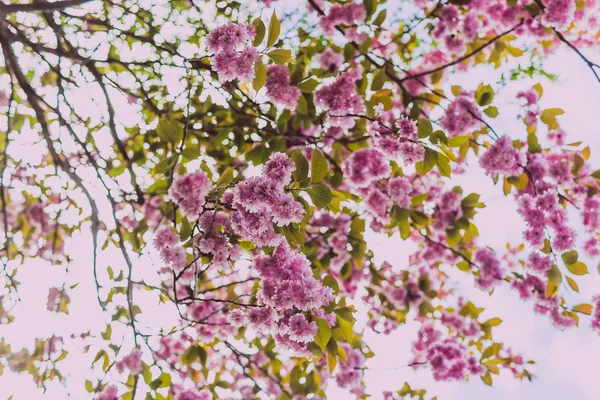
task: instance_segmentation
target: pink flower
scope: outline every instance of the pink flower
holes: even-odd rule
[[[288,68],[283,65],[273,65],[268,68],[267,72],[266,85],[267,95],[274,103],[279,104],[289,109],[293,109],[297,106],[298,100],[301,94],[300,90],[294,86],[290,86],[290,78]]]
[[[178,178],[175,181],[169,190],[169,196],[180,208],[183,213],[191,217],[197,216],[200,212],[204,204],[205,196],[208,194],[212,187],[212,183],[204,171],[198,171]]]
[[[341,54],[336,52],[332,49],[328,47],[328,48],[323,51],[319,57],[319,61],[321,68],[329,72],[333,73],[338,71],[340,67],[344,62],[344,56]]]
[[[116,363],[117,370],[121,373],[126,369],[128,369],[131,375],[137,375],[141,373],[142,369],[142,364],[141,360],[142,354],[139,349],[134,349],[130,354],[126,356]]]
[[[343,166],[344,175],[352,185],[358,188],[366,187],[374,181],[389,176],[391,169],[387,161],[382,153],[374,149],[364,148],[353,153],[345,162]]]
[[[474,261],[479,265],[479,275],[475,280],[476,285],[483,290],[489,291],[498,284],[499,284],[503,276],[503,272],[497,259],[492,251],[488,249],[482,248],[477,250],[474,256]]]
[[[315,322],[308,322],[302,313],[298,313],[289,318],[288,326],[290,339],[300,342],[307,342],[313,339],[317,332],[317,326]]]
[[[96,400],[119,400],[118,391],[115,385],[108,385],[101,394],[97,397],[96,396]]]
[[[362,97],[356,91],[355,81],[360,78],[360,71],[356,70],[352,70],[341,74],[332,84],[323,87],[316,91],[315,96],[315,104],[326,110],[330,116],[339,117],[343,117],[349,114],[360,114],[364,112],[364,106]],[[354,124],[354,118],[332,118],[331,122],[333,125],[351,128]]]
[[[473,101],[473,94],[462,93],[448,106],[446,114],[441,121],[442,128],[446,129],[451,137],[469,133],[476,129],[480,126],[480,122],[477,118],[481,119],[481,114]]]
[[[591,325],[594,330],[599,331],[600,331],[600,296],[595,296],[593,299],[594,311],[592,316],[592,320]]]
[[[343,5],[336,4],[331,7],[327,15],[321,17],[320,24],[324,34],[327,36],[332,36],[335,32],[335,26],[337,25],[344,24],[349,26],[366,18],[366,9],[362,4],[354,3],[347,3]]]
[[[507,137],[503,136],[496,141],[480,159],[480,165],[489,175],[494,176],[501,174],[508,176],[514,176],[520,174],[522,166],[525,164],[525,156],[512,146],[511,140]]]
[[[215,53],[220,52],[229,52],[235,49],[237,45],[253,39],[255,34],[255,28],[251,25],[239,25],[230,23],[219,27],[208,34],[207,39],[207,46],[209,50]]]
[[[542,23],[547,26],[562,30],[566,29],[573,20],[576,8],[576,2],[572,0],[544,0],[543,2],[545,7],[541,19]]]

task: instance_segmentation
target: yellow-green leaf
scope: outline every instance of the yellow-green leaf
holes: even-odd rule
[[[277,64],[281,65],[287,63],[291,58],[291,51],[288,49],[275,49],[277,50],[270,51],[267,55]]]
[[[583,263],[579,261],[576,262],[572,264],[568,264],[567,267],[568,270],[575,275],[584,275],[588,273],[588,271],[587,266]]]
[[[590,304],[580,304],[573,307],[573,311],[589,315],[591,315],[593,310],[593,306]]]
[[[267,73],[266,68],[262,61],[261,62],[260,60],[256,62],[255,67],[255,76],[253,80],[252,85],[253,89],[257,92],[263,87],[266,82]]]
[[[328,163],[325,157],[321,151],[317,149],[313,149],[311,157],[311,183],[317,183],[323,180],[326,176],[328,172]]]
[[[256,32],[253,41],[253,46],[256,47],[260,45],[265,37],[266,29],[264,22],[259,18],[256,18],[253,22],[252,24],[254,25]]]
[[[273,45],[277,40],[279,36],[281,28],[279,19],[274,11],[271,17],[269,24],[267,44],[267,48]]]

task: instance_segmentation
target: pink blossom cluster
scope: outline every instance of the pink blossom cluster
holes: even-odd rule
[[[593,309],[592,320],[591,325],[593,329],[600,332],[600,296],[595,296],[593,299]]]
[[[338,363],[335,378],[339,387],[349,389],[354,394],[360,396],[362,389],[360,384],[364,374],[363,371],[366,359],[360,348],[352,348],[345,343],[340,345],[346,353],[347,357],[345,362]]]
[[[526,160],[525,155],[513,147],[512,142],[506,135],[496,140],[492,146],[488,150],[480,159],[480,165],[488,175],[495,176],[502,174],[506,176],[512,176],[519,175]]]
[[[161,196],[153,196],[146,200],[142,208],[142,212],[144,215],[145,219],[148,224],[149,228],[153,229],[157,227],[162,219],[162,213],[160,208],[162,201]]]
[[[465,93],[463,92],[449,105],[444,116],[440,122],[442,127],[448,132],[449,136],[453,137],[470,133],[475,130],[480,129],[482,116],[474,101],[474,97],[472,93]]]
[[[235,333],[236,327],[228,323],[228,319],[223,307],[224,306],[217,301],[227,296],[224,291],[211,292],[203,297],[203,301],[195,301],[193,300],[185,301],[185,299],[191,299],[194,295],[189,284],[181,285],[187,293],[187,297],[182,298],[179,294],[179,300],[186,302],[187,306],[185,313],[187,321],[193,321],[200,322],[194,326],[196,333],[196,337],[206,343],[212,342],[215,338],[222,338]],[[209,301],[212,299],[216,301]]]
[[[391,159],[402,157],[404,161],[405,165],[410,165],[423,160],[425,152],[423,146],[418,141],[417,129],[415,122],[407,118],[402,118],[395,123],[399,130],[397,136],[384,130],[378,129],[382,133],[373,138],[374,146]]]
[[[519,207],[518,211],[526,221],[528,228],[525,232],[524,236],[527,242],[533,246],[538,248],[542,246],[545,236],[545,232],[549,233],[549,229],[553,229],[552,241],[552,245],[555,250],[564,251],[571,249],[574,244],[574,232],[567,226],[567,217],[565,211],[558,202],[558,197],[554,189],[549,189],[542,193],[538,193],[536,197],[525,193],[518,197]]]
[[[365,109],[362,97],[356,91],[355,81],[361,78],[361,73],[359,69],[354,69],[343,73],[337,77],[335,81],[329,85],[322,87],[315,92],[314,102],[318,106],[326,110],[330,116],[335,117],[330,120],[330,125],[351,128],[355,125],[354,119],[351,115],[362,114]]]
[[[236,211],[231,214],[232,229],[245,240],[250,241],[259,246],[272,246],[278,244],[281,238],[274,230],[273,223],[280,227],[294,223],[300,223],[305,211],[301,203],[295,200],[292,195],[284,191],[284,187],[291,182],[291,174],[295,169],[295,164],[283,153],[273,153],[263,169],[263,175],[259,177],[253,177],[241,182],[230,192],[223,196],[223,202]]]
[[[543,0],[544,9],[541,20],[544,25],[560,30],[566,30],[574,19],[576,8],[576,2],[571,0]]]
[[[278,310],[285,310],[294,308],[306,311],[319,308],[330,303],[333,298],[331,289],[323,286],[314,278],[309,261],[302,253],[294,253],[285,242],[276,247],[272,255],[266,255],[258,256],[254,261],[254,268],[261,278],[260,298],[268,306]]]
[[[31,205],[27,211],[28,218],[32,225],[40,229],[42,234],[45,234],[53,230],[51,224],[50,226],[49,216],[45,209],[45,204],[38,202]]]
[[[503,272],[499,262],[493,251],[486,248],[479,248],[474,255],[474,260],[479,268],[479,275],[476,277],[475,282],[476,286],[483,290],[489,291],[499,284],[503,277]]]
[[[347,247],[351,228],[351,220],[349,216],[341,213],[337,215],[330,213],[322,213],[313,217],[309,223],[309,227],[307,227],[307,232],[314,232],[316,238],[316,242],[319,246],[317,254],[317,258],[322,258],[328,254],[332,253],[334,257],[331,257],[329,267],[334,272],[339,273],[341,269],[351,257]],[[327,235],[320,235],[323,229],[327,230]]]
[[[454,312],[443,312],[440,319],[441,323],[458,333],[465,338],[477,340],[479,338],[481,331],[479,324],[474,320]]]
[[[325,35],[330,37],[334,35],[336,25],[342,25],[351,26],[365,19],[366,17],[366,10],[363,4],[354,3],[353,1],[345,4],[336,4],[331,7],[327,15],[320,18],[320,25]]]
[[[529,256],[526,264],[527,268],[533,272],[544,275],[552,268],[553,263],[551,257],[547,255],[544,255],[538,252],[532,252]]]
[[[454,191],[446,191],[436,203],[434,215],[434,225],[437,229],[444,230],[450,228],[455,225],[456,221],[463,216],[462,207],[462,199],[460,194]]]
[[[333,299],[333,293],[331,288],[322,286],[313,276],[309,261],[302,253],[294,253],[284,241],[277,246],[271,255],[264,254],[255,258],[253,267],[261,278],[259,300],[265,305],[253,307],[247,312],[238,309],[232,310],[229,316],[229,320],[232,325],[238,327],[247,323],[259,332],[266,334],[273,334],[278,344],[283,347],[289,348],[299,353],[306,353],[306,343],[314,338],[317,332],[317,326],[315,322],[307,319],[305,314],[329,304]]]
[[[427,296],[422,290],[436,290],[436,284],[431,275],[423,268],[410,262],[408,270],[395,270],[391,264],[384,262],[378,270],[378,274],[387,278],[376,285],[372,284],[367,287],[369,294],[363,297],[363,301],[370,306],[369,320],[367,324],[374,332],[385,334],[389,334],[399,327],[404,318],[396,318],[394,313],[399,312],[402,317],[412,309],[417,309]],[[424,286],[427,281],[427,287]]]
[[[118,390],[116,386],[114,385],[108,385],[99,396],[96,397],[96,400],[119,400]]]
[[[368,186],[375,181],[389,176],[391,169],[389,164],[383,153],[375,149],[369,148],[364,148],[354,152],[351,156],[346,159],[343,165],[343,170],[345,177],[353,187],[363,188]]]
[[[534,299],[536,302],[534,309],[536,313],[549,316],[555,325],[560,328],[567,328],[575,325],[575,320],[569,316],[561,313],[559,309],[560,305],[560,300],[558,296],[545,297],[547,277],[543,276],[539,277],[535,275],[528,274],[522,279],[517,279],[512,282],[512,287],[518,291],[521,299],[525,300]]]
[[[207,37],[207,49],[213,53],[211,60],[211,64],[214,70],[218,75],[220,80],[226,82],[237,78],[243,81],[251,81],[254,76],[254,64],[260,58],[252,45],[247,45],[238,50],[244,43],[253,39],[255,35],[255,29],[253,25],[240,25],[229,23],[210,32]]]
[[[59,312],[60,308],[60,304],[63,298],[69,299],[68,295],[66,294],[64,289],[53,287],[49,289],[47,301],[47,310],[54,312]]]
[[[212,255],[211,264],[217,267],[223,268],[237,261],[241,256],[241,249],[237,244],[233,245],[229,242],[228,237],[235,235],[229,217],[226,213],[210,211],[202,214],[198,221],[198,225],[203,232],[194,238],[196,246],[201,252]]]
[[[179,392],[175,398],[175,400],[210,400],[213,398],[211,393],[209,391],[205,390],[198,392],[191,390],[187,390]]]
[[[212,187],[212,183],[204,171],[197,171],[180,177],[175,180],[169,190],[169,195],[172,201],[176,203],[184,214],[190,217],[197,217],[204,206],[205,197],[210,191]]]
[[[321,68],[331,73],[336,73],[344,62],[344,56],[341,54],[336,52],[332,49],[328,47],[320,54],[319,59],[319,63]]]
[[[589,238],[585,241],[584,246],[585,251],[591,256],[596,256],[600,255],[600,249],[598,239],[596,235],[598,228],[600,228],[600,201],[595,197],[586,197],[583,203],[583,208],[581,212],[584,227],[590,234]]]
[[[524,109],[525,113],[523,116],[523,120],[527,126],[534,126],[537,122],[540,115],[540,111],[538,103],[539,98],[538,94],[535,90],[531,89],[530,90],[518,92],[516,98],[524,100]]]
[[[267,91],[267,95],[271,101],[284,107],[290,109],[294,109],[296,106],[301,93],[297,87],[290,85],[290,77],[288,69],[285,65],[273,65],[268,67],[265,87]]]
[[[418,335],[418,339],[413,345],[413,351],[415,358],[412,364],[416,367],[424,363],[430,364],[434,379],[439,381],[460,380],[464,380],[467,375],[480,375],[484,373],[485,369],[473,355],[469,353],[465,345],[459,341],[458,337],[452,336],[442,338],[442,333],[431,324],[424,324],[420,330]]]
[[[124,357],[116,363],[116,367],[119,373],[123,373],[127,369],[131,375],[137,375],[141,373],[142,369],[142,363],[141,359],[142,355],[141,351],[138,349],[134,349],[131,353]]]
[[[178,270],[183,268],[187,265],[186,254],[183,248],[180,244],[179,236],[168,227],[162,227],[157,233],[154,240],[155,247],[159,250],[162,261],[172,268]]]
[[[160,338],[159,347],[158,351],[153,354],[160,359],[166,361],[169,365],[174,366],[181,361],[181,358],[186,349],[190,346],[193,340],[186,332],[182,333],[180,338],[175,338],[172,336],[164,336]]]

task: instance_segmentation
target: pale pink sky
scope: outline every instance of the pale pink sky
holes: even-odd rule
[[[478,378],[466,383],[441,383],[433,381],[428,370],[415,371],[405,366],[411,360],[410,345],[416,334],[416,324],[408,323],[389,336],[380,336],[367,331],[365,338],[377,356],[366,364],[370,370],[366,374],[367,387],[372,399],[381,399],[381,390],[398,390],[406,380],[414,387],[426,388],[440,400],[493,400],[500,399],[523,400],[537,399],[556,400],[564,399],[595,400],[599,398],[596,377],[600,362],[600,337],[589,329],[584,318],[581,328],[561,332],[552,327],[548,319],[533,315],[532,305],[518,300],[516,294],[504,288],[497,289],[492,297],[475,290],[465,274],[450,274],[457,277],[455,286],[465,296],[486,307],[486,316],[500,316],[505,322],[495,330],[495,337],[538,364],[530,369],[536,376],[535,382],[517,382],[509,375],[494,376],[494,388],[487,387]],[[97,332],[102,331],[109,317],[101,312],[96,302],[91,270],[91,241],[88,233],[75,235],[67,248],[74,260],[70,267],[69,284],[81,282],[71,293],[70,315],[52,314],[45,310],[48,287],[63,285],[65,268],[48,265],[41,261],[28,261],[20,269],[22,303],[15,312],[17,319],[14,324],[0,327],[0,336],[16,346],[31,346],[35,338],[89,330]],[[563,50],[545,61],[546,70],[560,75],[559,81],[553,84],[542,78],[544,92],[541,107],[559,107],[565,109],[565,115],[559,118],[570,142],[584,140],[592,149],[592,164],[600,152],[600,126],[595,122],[600,109],[600,86],[582,61],[569,51]],[[488,207],[480,212],[476,221],[481,235],[480,243],[502,250],[507,241],[514,244],[520,240],[523,225],[511,199],[503,198],[500,187],[494,187],[474,163],[468,173],[455,180],[467,190],[480,192]],[[530,88],[538,79],[511,83],[498,94],[494,101],[501,113],[491,124],[500,135],[506,134],[513,138],[524,138],[524,125],[515,118],[518,111],[515,95],[518,90]],[[65,399],[68,392],[54,384],[45,395],[34,387],[29,376],[13,374],[6,369],[0,379],[0,400],[14,394],[14,400]],[[396,234],[393,238],[371,233],[367,239],[379,262],[386,260],[398,266],[405,265],[413,244],[403,242]],[[89,366],[95,354],[81,354],[73,350],[63,365],[71,383],[67,389],[74,399],[90,398],[82,382],[90,376]],[[449,84],[461,84],[467,89],[474,89],[482,80],[488,83],[496,82],[497,74],[492,68],[485,67],[456,78]],[[590,268],[592,274],[579,281],[582,295],[581,303],[600,291],[600,281],[593,261]],[[164,305],[159,312],[144,316],[154,326],[172,326],[176,320],[173,310]],[[102,253],[100,265],[118,269],[122,262],[119,255],[110,250]],[[136,270],[144,277],[158,268],[148,256],[136,262]],[[345,390],[330,388],[330,398],[343,400],[353,398]],[[155,306],[155,298],[144,299],[139,295],[145,309]],[[113,337],[119,337],[119,329],[114,325]],[[600,53],[589,55],[599,61]]]

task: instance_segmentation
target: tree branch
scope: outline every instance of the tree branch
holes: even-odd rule
[[[23,4],[18,4],[0,5],[0,12],[7,14],[9,13],[22,12],[47,12],[61,10],[71,7],[79,6],[94,0],[62,0],[64,1],[50,2],[46,2]]]

